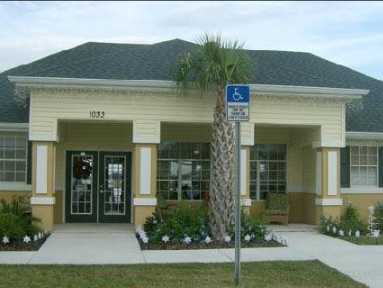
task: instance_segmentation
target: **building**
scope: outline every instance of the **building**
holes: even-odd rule
[[[30,194],[33,215],[41,218],[44,229],[51,230],[55,223],[72,222],[128,222],[140,224],[153,212],[159,195],[169,201],[187,200],[203,201],[209,188],[209,145],[215,98],[192,90],[182,95],[178,92],[172,77],[178,57],[195,48],[195,44],[177,39],[152,45],[88,43],[0,73],[0,197],[8,199],[15,195]],[[288,193],[290,206],[289,221],[296,223],[317,223],[321,215],[339,217],[345,204],[352,203],[366,220],[369,206],[383,199],[383,112],[383,82],[308,53],[277,51],[248,51],[252,64],[251,92],[252,96],[250,122],[242,125],[241,136],[241,186],[242,204],[255,213],[263,210],[265,194],[271,191]]]

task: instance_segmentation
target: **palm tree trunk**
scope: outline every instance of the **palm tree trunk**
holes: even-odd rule
[[[233,180],[234,172],[233,168],[234,160],[234,131],[232,123],[226,120],[226,115],[224,95],[224,88],[217,89],[217,97],[215,110],[214,114],[211,149],[211,166],[210,187],[209,196],[210,226],[213,236],[217,239],[222,240],[228,232],[228,228],[234,223],[234,209]]]

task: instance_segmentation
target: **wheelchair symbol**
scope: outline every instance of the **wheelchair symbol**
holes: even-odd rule
[[[234,88],[234,94],[233,92],[232,97],[234,100],[235,101],[237,102],[242,100],[245,98],[236,90],[239,88]]]

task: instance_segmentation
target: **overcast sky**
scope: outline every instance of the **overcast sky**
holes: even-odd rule
[[[115,2],[0,2],[0,72],[21,64],[25,64],[61,50],[70,48],[89,41],[129,43],[153,43],[176,38],[194,41],[204,32],[219,33],[225,38],[238,40],[245,43],[247,49],[260,49],[301,51],[310,52],[335,62],[352,68],[379,79],[383,79],[383,2],[245,2],[241,3],[235,2]]]

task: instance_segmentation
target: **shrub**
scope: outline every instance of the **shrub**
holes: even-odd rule
[[[246,235],[250,235],[252,239],[261,239],[263,240],[267,230],[263,216],[253,216],[249,214],[242,211],[241,216],[241,239],[244,239]],[[234,233],[233,232],[232,237],[234,237]],[[234,227],[233,225],[233,229],[234,231]]]
[[[26,235],[33,237],[32,236],[40,231],[32,222],[38,219],[33,218],[29,212],[29,207],[25,197],[20,197],[12,199],[9,203],[3,200],[0,203],[0,237],[6,236],[14,239],[18,239]]]
[[[167,235],[171,241],[181,241],[188,236],[194,241],[198,241],[204,239],[209,233],[207,211],[205,206],[194,207],[189,203],[180,202],[175,208],[171,208],[162,213],[156,212],[152,216],[147,218],[144,225],[144,229],[148,237],[150,242],[158,243],[161,242],[163,236]]]
[[[375,205],[374,209],[374,213],[375,221],[377,224],[377,229],[381,231],[383,231],[383,202],[379,202]]]
[[[350,231],[355,231],[359,230],[361,234],[366,234],[368,230],[366,225],[360,218],[358,211],[354,206],[348,205],[344,213],[341,217],[340,222],[340,229],[341,229],[346,232],[352,230]]]

